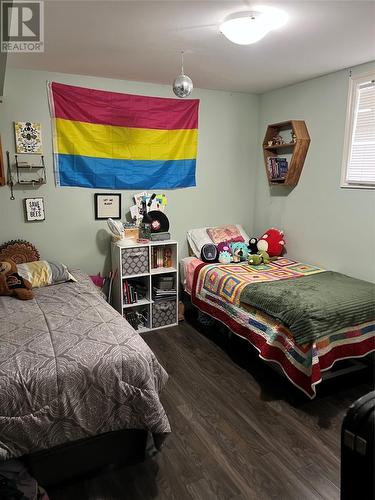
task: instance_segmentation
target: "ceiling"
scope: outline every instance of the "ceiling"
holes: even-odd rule
[[[170,84],[180,71],[180,51],[185,49],[185,73],[191,77],[196,87],[221,90],[260,93],[375,59],[375,1],[312,1],[298,0],[290,2],[278,1],[257,3],[283,9],[289,14],[289,20],[286,26],[270,33],[262,40],[250,46],[234,45],[218,32],[218,26],[227,15],[240,11],[247,11],[257,4],[246,1],[193,1],[189,0],[161,1],[51,1],[45,1],[45,52],[41,54],[13,54],[8,57],[8,65],[14,67],[90,75],[129,80]]]

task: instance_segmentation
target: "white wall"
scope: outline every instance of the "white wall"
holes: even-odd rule
[[[94,220],[93,193],[101,191],[81,188],[55,188],[53,172],[50,124],[46,90],[46,80],[107,90],[163,97],[173,97],[170,86],[107,79],[101,78],[7,68],[5,84],[5,101],[0,107],[0,131],[4,153],[7,149],[14,154],[13,121],[33,121],[42,123],[43,146],[47,167],[47,185],[35,189],[15,190],[16,201],[11,201],[8,187],[0,187],[0,243],[10,239],[21,238],[31,241],[39,248],[43,258],[60,260],[73,267],[79,267],[89,273],[95,273],[109,267],[109,240],[105,222]],[[172,236],[180,242],[182,255],[187,253],[185,232],[190,228],[231,222],[243,224],[248,231],[252,231],[254,199],[254,178],[257,165],[258,107],[259,96],[243,94],[195,89],[192,97],[200,99],[199,128],[199,143],[197,167],[197,187],[170,191],[166,191],[169,203],[167,213],[171,223]],[[46,222],[25,223],[23,212],[23,198],[44,196],[46,209]],[[122,191],[123,208],[130,206],[132,191]]]
[[[255,235],[272,226],[284,229],[286,236],[288,255],[306,262],[315,264],[369,281],[375,281],[375,189],[348,189],[340,188],[340,181],[349,76],[349,69],[267,93],[261,96],[258,148],[258,167],[256,185],[255,224]],[[268,187],[261,149],[267,124],[284,121],[290,119],[298,119],[305,120],[311,139],[310,147],[299,183],[292,191],[282,187]],[[353,74],[368,73],[375,65],[371,63],[353,68]]]

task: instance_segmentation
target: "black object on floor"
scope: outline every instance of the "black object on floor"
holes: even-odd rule
[[[351,405],[343,421],[341,443],[341,500],[353,500],[357,499],[366,500],[373,500],[375,497],[375,479],[374,475],[375,465],[374,433],[375,423],[375,390],[360,398]]]

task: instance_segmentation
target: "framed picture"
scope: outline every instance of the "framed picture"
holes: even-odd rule
[[[45,215],[44,202],[43,198],[24,198],[25,205],[25,209],[26,219],[28,222],[35,221],[45,221]]]
[[[14,122],[15,130],[16,153],[20,154],[26,153],[29,154],[42,154],[41,123],[25,122]]]
[[[98,220],[111,218],[114,219],[121,219],[121,194],[103,193],[97,193],[94,195],[95,203],[95,219]]]

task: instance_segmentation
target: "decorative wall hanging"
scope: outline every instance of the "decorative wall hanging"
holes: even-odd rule
[[[25,205],[25,209],[26,219],[28,222],[35,221],[41,221],[45,220],[44,202],[43,198],[24,198]]]
[[[97,193],[94,195],[95,205],[95,219],[98,220],[111,218],[112,219],[121,219],[121,194],[103,193]]]
[[[133,95],[82,88],[53,82],[48,85],[54,136],[54,152],[56,184],[60,186],[78,186],[90,188],[123,189],[166,189],[196,186],[195,175],[197,149],[199,100],[182,101],[175,99]]]
[[[30,154],[42,154],[41,123],[25,122],[14,122],[15,130],[16,152],[19,154],[27,153]]]

